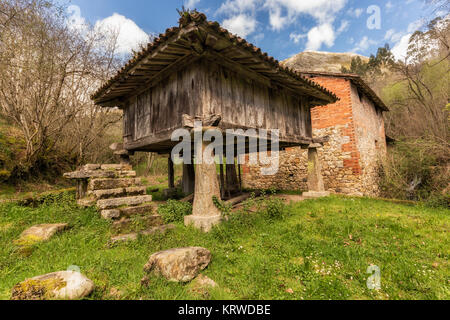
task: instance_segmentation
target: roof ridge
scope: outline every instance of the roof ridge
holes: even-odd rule
[[[335,94],[319,84],[307,78],[303,77],[301,73],[287,66],[283,66],[280,62],[270,55],[237,35],[233,34],[229,31],[221,26],[217,21],[208,21],[205,14],[195,11],[186,11],[180,12],[179,27],[173,27],[166,29],[165,33],[161,34],[140,51],[135,53],[133,57],[113,76],[98,89],[91,97],[91,99],[96,99],[101,95],[116,82],[127,76],[127,72],[129,71],[171,37],[177,34],[182,30],[190,26],[196,26],[205,25],[234,43],[252,53],[257,55],[264,61],[268,63],[273,67],[283,72],[297,80],[301,81],[313,88],[317,89],[337,102],[339,99]]]

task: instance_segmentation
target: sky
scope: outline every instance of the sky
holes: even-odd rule
[[[377,49],[387,43],[390,45],[396,58],[402,59],[405,55],[410,35],[424,25],[424,19],[437,15],[445,15],[449,12],[432,11],[429,5],[425,5],[423,0],[127,0],[69,0],[69,23],[76,26],[88,23],[96,28],[112,28],[119,32],[119,52],[126,54],[138,48],[139,44],[148,42],[150,35],[158,35],[170,27],[178,25],[179,16],[176,10],[184,6],[205,13],[210,21],[218,21],[223,27],[261,48],[265,52],[279,60],[283,60],[303,51],[353,52],[367,56],[376,53]]]

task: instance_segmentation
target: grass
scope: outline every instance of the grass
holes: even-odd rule
[[[385,201],[335,197],[298,203],[288,206],[289,215],[285,218],[270,220],[262,214],[236,215],[207,235],[179,224],[169,234],[141,237],[136,241],[109,248],[106,244],[112,235],[110,223],[101,219],[93,209],[77,209],[69,196],[57,204],[45,203],[37,208],[22,207],[12,204],[0,205],[0,299],[10,299],[11,287],[27,278],[51,272],[65,270],[70,266],[78,266],[85,275],[94,281],[96,289],[89,299],[293,299],[450,299],[449,236],[450,210],[390,203]],[[140,286],[140,279],[144,276],[143,267],[152,253],[162,250],[186,246],[202,246],[212,251],[212,261],[203,273],[218,283],[219,287],[199,294],[190,290],[190,285],[165,282],[162,278],[151,277],[149,287]],[[27,257],[23,256],[13,243],[24,229],[36,224],[68,222],[71,229],[46,242],[34,246],[32,253]],[[380,266],[382,289],[378,291],[368,290],[366,282],[370,275],[365,272],[370,265]]]

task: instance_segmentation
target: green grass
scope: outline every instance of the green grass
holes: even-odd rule
[[[11,287],[29,277],[66,269],[72,265],[78,266],[84,274],[95,282],[96,288],[90,299],[355,299],[450,299],[449,236],[450,210],[426,208],[422,206],[408,206],[376,200],[332,197],[328,199],[301,202],[288,207],[289,215],[283,219],[269,221],[263,214],[237,215],[207,235],[180,225],[168,234],[142,237],[137,241],[110,248],[106,245],[111,235],[110,223],[101,219],[95,211],[78,209],[69,198],[57,205],[49,203],[36,208],[28,208],[10,204],[0,206],[0,299],[9,299]],[[218,283],[218,288],[200,295],[191,292],[188,285],[167,282],[162,278],[151,277],[148,288],[140,286],[140,279],[144,276],[143,267],[152,252],[184,246],[202,246],[212,251],[212,261],[203,273]],[[35,246],[32,254],[27,257],[20,254],[13,243],[24,229],[36,224],[66,222],[72,226],[70,230],[55,237],[50,241]],[[367,277],[366,270],[372,264],[381,267],[382,290],[378,291],[369,290],[366,285]],[[120,296],[111,293],[111,289],[121,292]]]

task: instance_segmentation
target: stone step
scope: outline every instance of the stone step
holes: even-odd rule
[[[110,170],[123,171],[129,171],[133,170],[131,165],[123,164],[88,164],[84,166],[83,165],[82,171],[86,171],[103,170],[107,170],[112,171]]]
[[[160,226],[164,224],[163,218],[159,214],[150,215],[146,216],[138,217],[131,219],[123,218],[119,221],[113,223],[112,227],[112,231],[117,234],[125,233],[133,231],[147,230],[150,228]]]
[[[88,190],[92,191],[103,190],[113,189],[120,188],[127,188],[135,186],[141,186],[142,182],[140,178],[117,178],[115,179],[92,179],[89,181]]]
[[[154,213],[157,209],[157,205],[152,203],[153,204],[146,204],[138,206],[129,207],[123,208],[120,209],[121,217],[129,218],[130,217],[137,215],[149,215]]]
[[[130,197],[118,198],[108,199],[102,200],[98,200],[97,203],[97,207],[99,210],[103,210],[114,209],[124,206],[138,206],[152,201],[152,196],[150,195],[145,195],[141,196]]]
[[[170,230],[176,229],[175,225],[169,224],[168,225],[164,225],[156,227],[151,228],[147,230],[137,233],[124,234],[112,237],[109,243],[111,245],[117,244],[122,242],[135,241],[137,240],[139,235],[143,235],[144,236],[160,233],[164,234]]]
[[[145,204],[137,206],[127,207],[114,209],[104,210],[101,211],[101,214],[104,219],[110,219],[129,218],[133,216],[142,215],[150,215],[157,211],[157,207],[155,204],[151,203],[152,204]]]
[[[146,187],[131,187],[127,188],[119,188],[115,189],[99,190],[87,192],[90,196],[91,194],[98,200],[108,199],[113,198],[119,198],[123,197],[132,196],[145,195],[146,193]]]
[[[85,198],[77,200],[77,204],[79,207],[86,208],[94,207],[96,204],[96,200],[94,199],[88,198]]]
[[[64,174],[64,177],[70,179],[89,179],[107,178],[111,179],[118,178],[132,178],[136,177],[136,172],[134,171],[126,171],[92,170],[83,170],[81,171],[73,172]]]

